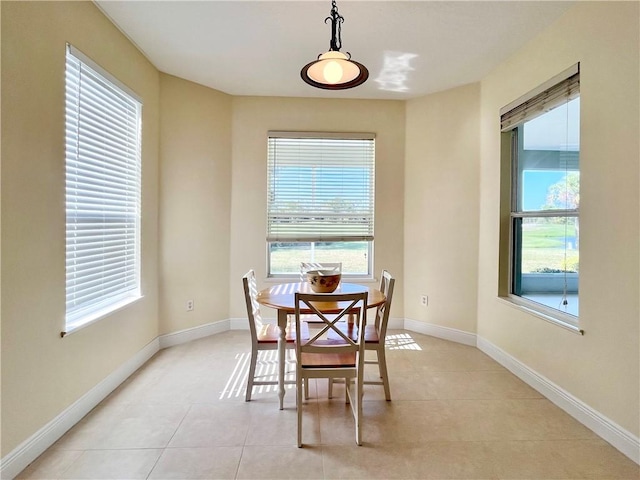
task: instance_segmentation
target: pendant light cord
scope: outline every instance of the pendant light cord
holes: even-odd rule
[[[567,98],[566,109],[565,147],[565,211],[569,211],[569,178],[568,159],[569,137],[569,101]],[[566,308],[568,304],[568,266],[567,241],[569,218],[567,215],[564,224],[564,282],[563,289],[562,306]]]

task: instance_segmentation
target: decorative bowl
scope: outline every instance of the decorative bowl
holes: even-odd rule
[[[341,280],[341,273],[336,273],[335,270],[311,270],[306,273],[308,282],[312,290],[316,293],[331,293],[335,291]]]

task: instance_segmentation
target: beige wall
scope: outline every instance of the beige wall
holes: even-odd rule
[[[160,207],[161,268],[160,283],[160,333],[165,334],[229,318],[229,257],[231,178],[231,96],[166,74],[160,74],[161,88],[160,156],[161,160]],[[188,312],[185,305],[188,300],[194,300],[194,310]]]
[[[405,269],[405,318],[472,333],[476,332],[478,242],[479,152],[479,123],[480,91],[479,84],[472,84],[407,102],[407,121],[405,181],[405,240],[404,247]],[[428,295],[428,307],[423,307],[420,301],[421,295]]]
[[[2,188],[1,192],[2,252],[2,354],[2,453],[3,457],[138,352],[158,335],[157,310],[157,269],[158,93],[159,89],[158,72],[96,8],[92,2],[3,2],[1,6],[2,92]],[[143,143],[142,286],[144,298],[107,318],[63,338],[59,335],[64,326],[65,304],[64,114],[65,42],[70,42],[141,96],[144,103]]]
[[[376,184],[374,270],[377,277],[382,269],[387,269],[398,278],[391,317],[402,317],[403,271],[403,216],[405,104],[399,101],[332,100],[284,98],[233,97],[232,141],[233,147],[230,270],[230,316],[234,318],[247,317],[242,297],[241,276],[250,268],[255,269],[259,287],[263,286],[266,273],[266,177],[267,131],[272,130],[347,132],[372,132],[376,134]],[[266,311],[262,315],[275,317],[275,312]]]
[[[639,260],[639,117],[639,2],[584,2],[573,8],[550,28],[494,71],[482,81],[481,130],[481,201],[478,335],[491,342],[636,436],[640,433]],[[581,158],[580,325],[586,335],[580,336],[521,311],[497,299],[499,220],[499,109],[576,62],[581,63]]]

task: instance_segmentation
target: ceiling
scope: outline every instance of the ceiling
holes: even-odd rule
[[[133,1],[94,0],[99,7],[160,71],[198,83],[232,95],[390,99],[409,99],[477,81],[547,27],[571,6],[572,2],[537,1],[337,1],[339,12],[345,20],[342,26],[342,51],[351,53],[353,59],[367,66],[371,75],[364,85],[345,91],[326,91],[309,86],[300,79],[300,68],[330,48],[331,26],[323,22],[331,10],[331,0],[275,1]]]

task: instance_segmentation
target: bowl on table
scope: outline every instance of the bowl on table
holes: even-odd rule
[[[308,283],[309,283],[312,290],[316,293],[331,293],[336,290],[341,280],[341,273],[334,270],[311,270],[306,273]]]

